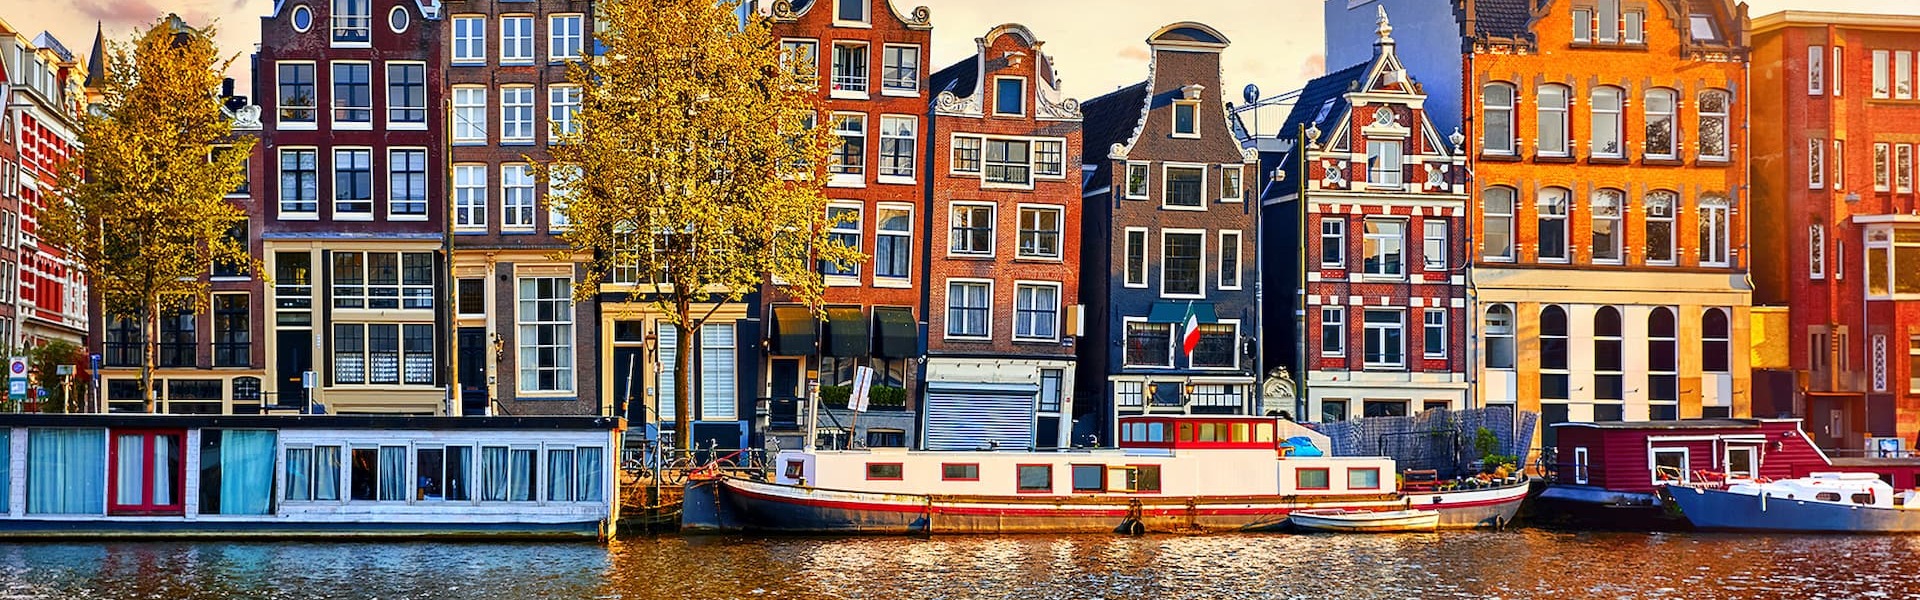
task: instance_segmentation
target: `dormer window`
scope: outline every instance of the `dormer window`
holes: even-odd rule
[[[1025,80],[1021,78],[1005,77],[995,78],[994,114],[1001,116],[1023,116],[1025,112]]]
[[[1691,14],[1689,18],[1690,32],[1695,41],[1710,42],[1718,42],[1722,40],[1712,17],[1706,14]]]
[[[364,44],[370,42],[372,12],[370,0],[333,0],[330,13],[332,20],[333,41],[337,43],[347,43]]]
[[[835,17],[837,22],[848,23],[859,23],[864,24],[869,22],[868,11],[868,0],[835,0]]]
[[[1173,113],[1172,134],[1176,137],[1199,137],[1197,119],[1198,101],[1176,101],[1173,105]]]

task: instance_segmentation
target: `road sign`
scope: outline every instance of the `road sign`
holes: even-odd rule
[[[9,381],[9,396],[15,400],[25,400],[27,396],[28,382],[22,378],[16,378]]]
[[[62,364],[56,366],[56,375],[63,377],[67,377],[73,375],[75,371],[75,366],[73,365]]]
[[[23,356],[15,356],[10,358],[9,375],[12,377],[25,377],[29,372],[28,358]]]
[[[318,387],[318,380],[317,373],[312,370],[307,370],[302,373],[302,385],[304,389],[312,390]]]
[[[873,375],[873,371],[870,367],[860,366],[856,370],[848,403],[848,408],[857,412],[863,412],[868,409],[871,383]]]

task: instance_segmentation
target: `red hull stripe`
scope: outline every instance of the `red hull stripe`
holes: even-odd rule
[[[1127,508],[1076,508],[1064,506],[1041,508],[1010,508],[990,506],[913,505],[787,497],[751,491],[730,485],[727,491],[763,501],[836,510],[893,513],[918,515],[929,512],[940,515],[1053,516],[1059,515],[1125,517],[1131,513]],[[1246,507],[1196,508],[1194,514],[1202,516],[1253,515],[1285,514],[1295,510],[1348,507],[1404,507],[1405,502],[1380,503],[1358,502],[1345,503],[1329,502],[1299,504],[1288,506],[1273,505]],[[1526,499],[1524,494],[1507,497],[1456,503],[1428,504],[1414,503],[1414,508],[1441,510],[1461,509],[1517,503]],[[1188,514],[1184,508],[1142,509],[1142,515],[1165,516],[1180,516]]]

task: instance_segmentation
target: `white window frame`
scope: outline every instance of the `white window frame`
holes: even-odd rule
[[[1158,289],[1160,298],[1173,299],[1205,299],[1207,290],[1206,277],[1207,231],[1203,229],[1177,229],[1169,228],[1161,230],[1161,256],[1159,274],[1160,284]],[[1168,238],[1174,235],[1193,235],[1199,239],[1198,263],[1195,278],[1199,289],[1194,293],[1169,293],[1166,288],[1167,284],[1167,249]]]
[[[834,221],[828,231],[829,236],[839,235],[844,236],[851,236],[854,242],[850,249],[858,253],[864,245],[864,229],[867,216],[864,204],[860,201],[836,200],[828,203],[827,209],[829,216],[836,210],[851,210],[855,218],[851,223]],[[859,286],[864,271],[862,262],[855,262],[851,267],[852,273],[831,274],[823,273],[824,284],[828,286]]]
[[[428,116],[427,98],[429,90],[426,84],[427,64],[423,61],[387,61],[385,65],[384,72],[386,76],[379,87],[385,106],[386,117],[385,122],[387,128],[397,130],[427,130],[427,116],[418,121],[394,120],[394,110],[417,110]],[[416,106],[398,106],[392,96],[394,67],[417,66],[421,68],[422,76],[419,98],[420,104]]]
[[[488,180],[488,165],[481,163],[461,163],[452,165],[452,173],[455,231],[469,231],[484,232],[487,227],[489,207],[490,187]]]
[[[1360,311],[1362,316],[1363,338],[1361,349],[1364,369],[1392,371],[1407,369],[1408,359],[1407,310],[1398,308],[1367,308]],[[1370,341],[1377,331],[1381,338],[1382,349],[1385,350],[1387,331],[1395,328],[1399,329],[1400,359],[1398,363],[1372,361],[1366,354],[1366,342]],[[1381,323],[1377,324],[1367,321],[1366,316],[1372,313],[1391,313],[1397,315],[1398,319],[1394,324]]]
[[[1650,447],[1646,456],[1651,485],[1658,486],[1671,481],[1684,485],[1690,481],[1690,470],[1691,464],[1690,449],[1685,447],[1669,448]],[[1657,466],[1657,457],[1663,454],[1681,454],[1683,467],[1680,471],[1680,479],[1676,481],[1661,479]]]
[[[1480,225],[1482,237],[1481,246],[1478,251],[1482,259],[1492,262],[1512,262],[1516,260],[1518,252],[1517,227],[1520,199],[1518,188],[1507,186],[1494,185],[1483,189],[1480,210],[1481,220]],[[1504,254],[1491,254],[1486,251],[1485,241],[1490,218],[1503,217],[1506,223],[1505,232],[1506,245]],[[1508,200],[1508,210],[1504,213],[1487,213],[1487,193],[1497,189],[1505,193]]]
[[[274,115],[276,128],[284,130],[315,130],[323,109],[330,114],[331,107],[322,102],[324,94],[319,82],[318,62],[311,60],[286,60],[274,62],[274,93],[276,100],[276,108]],[[305,120],[285,120],[281,118],[282,112],[286,107],[286,98],[282,97],[280,84],[281,66],[307,66],[313,78],[307,83],[313,90],[307,110],[311,116]],[[18,190],[8,189],[13,192]]]
[[[1594,23],[1592,8],[1580,7],[1572,10],[1572,25],[1573,41],[1577,43],[1591,43]]]
[[[992,106],[988,107],[988,112],[991,116],[1004,117],[1024,117],[1029,111],[1029,87],[1027,78],[1018,76],[994,76],[992,88],[993,98]],[[1015,112],[1006,112],[1001,110],[1002,92],[1001,81],[1016,81],[1019,85],[1019,109]]]
[[[373,62],[368,60],[333,60],[328,63],[328,82],[326,89],[329,100],[325,105],[329,126],[337,130],[371,130],[375,121],[374,98],[375,99]],[[339,67],[364,66],[367,72],[367,105],[350,107],[336,105],[339,99],[335,89],[339,82]],[[364,121],[351,121],[339,119],[336,111],[343,110],[366,110],[369,117]]]
[[[1169,110],[1169,135],[1174,138],[1197,139],[1201,137],[1199,120],[1200,104],[1199,100],[1174,100]],[[1193,132],[1183,132],[1179,130],[1179,121],[1178,114],[1181,109],[1191,110],[1193,114],[1192,122]]]
[[[881,91],[882,96],[915,97],[920,96],[920,75],[924,73],[922,65],[926,62],[923,49],[918,44],[889,44],[882,44]],[[915,63],[912,68],[915,74],[915,79],[904,81],[909,85],[896,87],[894,84],[900,80],[891,80],[886,77],[890,58],[892,54],[889,50],[908,49],[913,50]]]
[[[1236,163],[1221,164],[1220,202],[1240,202],[1245,198],[1244,165]]]
[[[1874,99],[1891,99],[1891,64],[1892,60],[1890,51],[1882,49],[1871,50],[1870,56],[1871,68],[1871,79],[1870,96]]]
[[[876,204],[873,222],[875,234],[874,253],[872,261],[874,287],[911,288],[911,278],[915,269],[913,262],[915,255],[913,240],[913,232],[915,207],[912,203],[882,202]],[[900,275],[881,275],[878,251],[878,241],[883,237],[897,238],[895,246],[904,249],[907,254],[907,272]],[[904,211],[909,228],[904,231],[884,229],[884,220],[881,216],[881,211]]]
[[[536,19],[533,14],[519,13],[499,15],[500,40],[498,58],[500,65],[531,65],[536,63],[535,24]],[[523,23],[524,30],[514,32],[510,36],[509,23]],[[518,50],[525,50],[525,55],[521,56]]]
[[[1625,219],[1627,198],[1624,190],[1609,188],[1597,188],[1590,194],[1589,209],[1590,233],[1589,256],[1595,264],[1623,264],[1625,260],[1624,242],[1626,225]],[[1599,224],[1603,221],[1610,221],[1612,225],[1611,247],[1603,248],[1598,238],[1601,230]],[[1613,193],[1610,207],[1612,214],[1608,217],[1603,217],[1601,212],[1603,195]]]
[[[872,18],[871,6],[867,3],[871,0],[834,0],[832,8],[833,22],[835,26],[870,26]],[[841,20],[841,3],[851,3],[860,8],[864,18],[858,20]]]
[[[1147,228],[1139,227],[1127,227],[1123,233],[1122,251],[1123,275],[1123,287],[1130,288],[1148,288],[1151,265],[1151,237]],[[1129,262],[1132,258],[1128,255],[1137,235],[1141,254],[1137,272]]]
[[[575,117],[581,103],[581,87],[574,84],[555,84],[548,87],[548,145],[560,143],[561,136],[578,131],[578,123]]]
[[[1068,146],[1064,138],[1035,138],[1031,141],[1029,153],[1032,165],[1031,172],[1033,179],[1065,180],[1067,174],[1068,156]],[[1042,154],[1040,150],[1043,145],[1058,146],[1060,159],[1058,163],[1051,163],[1042,159]],[[1043,165],[1056,168],[1058,172],[1049,172],[1042,169]]]
[[[1404,187],[1405,158],[1403,154],[1405,142],[1401,140],[1366,140],[1367,178],[1367,189],[1398,190]]]
[[[1590,454],[1588,447],[1576,447],[1574,453],[1574,483],[1583,485],[1589,483],[1590,470],[1589,469],[1589,463]]]
[[[1063,301],[1063,286],[1057,282],[1026,280],[1015,280],[1014,307],[1014,322],[1012,338],[1016,341],[1058,342],[1062,331],[1062,320],[1061,309]],[[1039,309],[1021,309],[1021,292],[1025,289],[1043,289],[1053,290],[1053,302],[1050,309],[1052,317],[1051,329],[1052,336],[1021,335],[1021,328],[1030,324],[1021,314],[1021,310],[1037,310]]]
[[[1589,95],[1588,105],[1590,115],[1589,130],[1589,151],[1591,157],[1599,158],[1620,159],[1626,156],[1624,108],[1627,101],[1625,89],[1613,86],[1595,86]],[[1612,115],[1611,140],[1617,148],[1612,151],[1602,150],[1600,121],[1603,115]],[[1611,91],[1614,95],[1614,106],[1610,109],[1603,109],[1600,104],[1600,94],[1604,91]]]
[[[1244,235],[1241,230],[1222,230],[1217,233],[1216,282],[1216,290],[1243,290],[1245,268],[1243,247]],[[1230,271],[1226,269],[1225,257],[1229,255],[1229,250],[1234,259],[1234,269]],[[1228,283],[1230,272],[1232,283]]]
[[[1344,269],[1346,265],[1346,259],[1348,247],[1346,233],[1347,219],[1343,216],[1321,216],[1319,220],[1320,228],[1320,257],[1319,266],[1324,269]],[[1340,251],[1338,256],[1330,259],[1325,249],[1329,239],[1336,240]]]
[[[520,277],[516,279],[515,302],[518,359],[516,369],[518,393],[523,396],[570,395],[577,388],[575,350],[575,310],[571,297],[571,278],[566,276],[553,277]],[[537,281],[543,279],[564,281],[561,297],[557,299],[543,298],[529,298],[524,296],[525,286],[532,281],[537,290]],[[561,312],[565,320],[543,321],[533,320],[528,308],[533,308],[537,315],[537,305],[542,302],[563,302],[568,308]],[[543,346],[537,345],[537,328],[544,326],[564,326],[567,333],[563,345]],[[530,351],[536,356],[541,348],[554,348],[567,358],[565,367],[542,365],[526,359]],[[529,379],[537,384],[539,372],[547,370],[565,374],[567,386],[552,389],[529,388]],[[536,377],[528,378],[529,371]]]
[[[1722,227],[1711,229],[1714,233],[1714,239],[1708,244],[1703,244],[1699,250],[1702,254],[1700,262],[1702,266],[1713,267],[1725,267],[1731,265],[1731,251],[1730,240],[1732,227],[1731,218],[1731,199],[1723,195],[1713,198],[1702,197],[1698,202],[1696,218],[1700,224],[1711,222],[1710,214],[1718,212]]]
[[[1423,269],[1428,272],[1447,271],[1449,266],[1449,224],[1445,217],[1427,217],[1422,220],[1422,247]]]
[[[1832,142],[1831,160],[1829,165],[1831,170],[1830,179],[1832,189],[1836,191],[1844,190],[1845,181],[1844,156],[1845,140],[1835,138]]]
[[[1320,309],[1320,324],[1317,331],[1317,335],[1320,339],[1319,352],[1322,357],[1334,358],[1345,357],[1347,352],[1347,330],[1346,307],[1339,305],[1322,305]],[[1330,324],[1337,335],[1330,340],[1326,334]],[[1329,340],[1334,343],[1329,347]]]
[[[1651,88],[1643,95],[1642,112],[1643,126],[1648,129],[1658,120],[1664,120],[1668,125],[1668,146],[1663,149],[1647,148],[1645,142],[1651,142],[1650,131],[1643,131],[1643,147],[1646,159],[1665,160],[1678,159],[1680,145],[1679,114],[1681,100],[1678,91],[1668,88]],[[1665,95],[1668,107],[1664,112],[1655,112],[1653,98],[1657,94]]]
[[[1825,71],[1824,64],[1825,48],[1820,45],[1809,45],[1808,49],[1807,72],[1807,92],[1809,96],[1820,96],[1824,94],[1825,86]]]
[[[1427,308],[1423,310],[1422,357],[1429,359],[1446,359],[1448,350],[1447,308]],[[1438,339],[1441,347],[1437,353],[1430,351],[1427,342],[1434,339]],[[1436,327],[1438,332],[1436,337]]]
[[[1893,98],[1901,100],[1912,99],[1914,95],[1913,82],[1913,51],[1901,50],[1894,52]]]
[[[998,220],[998,205],[992,202],[972,201],[956,201],[949,204],[949,221],[948,225],[949,239],[947,255],[951,257],[991,258],[997,255]],[[963,208],[970,210],[986,209],[989,216],[989,240],[986,249],[974,248],[969,242],[964,249],[957,249],[959,240],[955,225],[958,210]]]
[[[548,15],[548,31],[549,37],[548,60],[549,64],[562,63],[579,57],[584,50],[587,33],[585,16],[581,13],[558,13]],[[571,32],[560,25],[571,21]]]
[[[1831,46],[1832,56],[1831,65],[1838,67],[1845,64],[1844,59],[1843,46]],[[1832,84],[1832,96],[1837,97],[1842,97],[1842,81],[1844,77],[1836,75],[1828,78]]]
[[[1016,206],[1016,257],[1022,259],[1057,261],[1063,260],[1065,241],[1065,208],[1058,205],[1034,204],[1022,203]],[[1054,213],[1055,237],[1054,252],[1050,254],[1028,253],[1023,238],[1029,230],[1025,228],[1026,215],[1031,211],[1035,213],[1048,212]],[[1045,231],[1037,229],[1033,231]]]
[[[1549,186],[1540,188],[1536,195],[1536,232],[1535,255],[1537,261],[1545,263],[1569,263],[1573,258],[1571,233],[1572,191],[1567,188]],[[1540,232],[1545,230],[1544,222],[1551,220],[1558,221],[1557,226],[1561,232],[1561,255],[1550,257],[1544,253]],[[1558,214],[1548,213],[1540,208],[1548,205],[1544,196],[1549,190],[1556,190],[1563,192]]]
[[[1125,166],[1126,170],[1123,176],[1122,185],[1125,186],[1123,199],[1136,200],[1145,200],[1151,198],[1151,164],[1147,162],[1126,162]],[[1132,185],[1132,181],[1135,169],[1139,169],[1142,175],[1140,188],[1136,194]]]
[[[1619,34],[1621,15],[1621,0],[1598,0],[1598,5],[1595,11],[1595,39],[1602,43],[1617,43],[1619,39]]]
[[[1913,191],[1913,151],[1914,145],[1905,143],[1894,145],[1894,191],[1901,193],[1908,193]]]
[[[1405,280],[1408,276],[1409,267],[1407,241],[1410,221],[1406,218],[1382,217],[1364,219],[1362,223],[1363,245],[1360,260],[1362,267],[1362,278],[1372,280]],[[1380,248],[1384,251],[1388,242],[1398,247],[1397,272],[1376,272],[1368,264],[1372,248]],[[1368,231],[1366,225],[1374,223],[1397,225],[1399,229],[1398,235]],[[1379,263],[1384,270],[1388,263],[1383,260]]]
[[[984,166],[984,153],[985,143],[983,137],[975,135],[967,135],[955,134],[950,137],[949,162],[949,175],[962,175],[983,176]],[[963,167],[961,155],[962,150],[971,150],[974,155],[971,160],[973,164],[972,168]]]
[[[427,147],[390,146],[387,150],[386,170],[387,180],[385,188],[388,211],[386,218],[391,221],[426,221],[429,214],[426,209],[431,209],[431,181],[427,175],[433,171],[427,162],[432,156]],[[423,158],[421,165],[422,187],[422,197],[420,201],[426,208],[419,214],[399,213],[395,208],[400,202],[395,196],[398,187],[394,185],[394,168],[398,161],[394,160],[395,154],[402,152],[419,152]]]
[[[450,64],[456,66],[482,66],[487,64],[489,55],[487,51],[487,32],[489,28],[486,15],[476,14],[463,14],[450,17],[452,37]]]
[[[847,169],[845,165],[834,161],[840,160],[837,146],[830,158],[828,187],[865,187],[865,180],[868,170],[869,155],[872,149],[870,144],[871,130],[867,125],[869,116],[865,113],[840,111],[830,114],[833,135],[843,139],[839,143],[844,144],[844,138],[855,137],[860,138],[860,161],[853,172],[838,172],[833,169]],[[853,129],[841,129],[842,119],[854,116],[859,124],[859,131],[857,136],[846,135]]]
[[[450,136],[453,145],[484,145],[488,143],[489,130],[488,105],[488,88],[480,85],[461,85],[452,87],[451,100],[453,107],[452,129]],[[477,98],[479,103],[470,102]]]
[[[371,183],[375,180],[380,167],[375,162],[372,148],[367,146],[335,146],[328,155],[330,159],[329,169],[332,194],[331,214],[335,221],[371,221],[374,217],[373,200],[374,194]],[[358,202],[358,199],[343,199],[339,181],[340,157],[342,152],[359,152],[367,155],[367,171],[370,185],[365,199],[367,211],[343,211],[340,205],[344,202]]]
[[[332,48],[367,48],[371,46],[373,13],[372,0],[358,0],[358,6],[368,11],[363,15],[342,14],[340,10],[343,0],[331,0],[329,4],[329,40]],[[338,39],[342,31],[350,31],[358,29],[364,32],[368,40],[363,41],[345,41]],[[343,22],[350,23],[356,18],[361,19],[362,27],[343,26]],[[354,3],[356,0],[344,0],[344,3]]]
[[[910,115],[882,114],[879,119],[878,135],[880,142],[876,149],[877,167],[875,171],[879,183],[913,184],[916,180],[919,159],[918,146],[919,118]],[[904,174],[888,174],[886,143],[890,140],[902,140],[906,140],[908,149],[907,164]],[[907,124],[906,135],[892,135],[890,125],[898,125],[902,123]]]
[[[537,228],[537,220],[538,206],[536,186],[529,166],[523,163],[500,164],[501,211],[500,230],[504,232],[531,232]],[[524,203],[514,200],[515,190],[524,190]],[[520,222],[522,217],[514,216],[518,209],[525,209],[525,222]],[[509,173],[519,173],[510,177]]]
[[[275,206],[277,219],[285,221],[317,220],[321,204],[318,195],[324,186],[320,185],[319,175],[321,171],[321,157],[319,148],[311,146],[282,146],[275,154],[275,176],[274,184],[279,191]],[[310,200],[315,208],[311,211],[286,211],[288,199],[283,186],[285,175],[285,161],[288,153],[309,152],[313,157],[313,176],[315,180],[315,196]],[[9,223],[9,229],[17,229],[17,224]]]
[[[1239,319],[1229,319],[1223,318],[1214,323],[1201,323],[1201,327],[1208,325],[1231,325],[1233,329],[1234,348],[1231,353],[1233,357],[1233,364],[1229,365],[1209,366],[1196,366],[1192,364],[1192,358],[1188,357],[1190,369],[1205,371],[1236,371],[1241,368],[1243,360],[1239,346],[1243,328]],[[1184,322],[1176,328],[1176,338],[1185,336]]]
[[[557,234],[571,228],[571,222],[564,210],[568,200],[556,191],[561,189],[571,181],[578,181],[580,177],[580,166],[571,166],[553,165],[550,169],[544,193],[537,195],[547,204],[548,232]]]
[[[505,85],[500,87],[500,145],[531,144],[535,141],[538,121],[537,100],[534,85]],[[523,95],[525,103],[511,101]],[[514,118],[517,111],[524,119]]]
[[[1751,445],[1736,445],[1728,444],[1725,449],[1722,465],[1728,480],[1751,480],[1757,477],[1759,468],[1759,456],[1758,447]],[[1748,456],[1747,462],[1749,466],[1748,470],[1737,474],[1733,471],[1731,458],[1735,452],[1745,452]]]
[[[1826,163],[1824,157],[1825,143],[1823,139],[1818,137],[1810,137],[1808,145],[1808,158],[1807,162],[1808,174],[1808,188],[1816,190],[1825,188]]]
[[[1699,95],[1702,101],[1697,103],[1697,134],[1700,138],[1697,147],[1702,150],[1697,157],[1701,160],[1728,162],[1732,151],[1730,114],[1733,109],[1733,95],[1725,90],[1715,88],[1706,90]],[[1707,139],[1706,122],[1719,120],[1721,133],[1718,144],[1722,152],[1718,154],[1709,154],[1704,151]],[[1724,110],[1719,112],[1707,112],[1703,99],[1711,95],[1722,96]]]
[[[828,67],[829,79],[829,97],[835,99],[848,99],[863,100],[868,99],[872,88],[873,70],[870,42],[851,40],[834,40],[830,47],[830,59]],[[860,74],[843,76],[838,75],[842,47],[848,48],[851,56],[852,48],[859,48],[859,54],[865,57]]]
[[[1890,144],[1886,142],[1875,142],[1873,146],[1873,190],[1879,192],[1892,191],[1892,149]]]
[[[1517,125],[1514,119],[1518,97],[1518,86],[1502,81],[1492,81],[1481,87],[1482,112],[1486,114],[1485,120],[1492,122],[1491,113],[1504,112],[1507,116],[1506,127],[1503,132],[1489,127],[1483,130],[1481,151],[1485,154],[1507,156],[1516,155]],[[1487,101],[1487,90],[1498,86],[1508,91],[1507,100],[1504,104],[1495,104]],[[1501,133],[1505,135],[1495,136]]]
[[[946,283],[946,314],[945,325],[942,329],[943,339],[967,341],[989,341],[993,338],[994,315],[994,280],[985,278],[949,278]],[[984,286],[986,290],[985,305],[986,316],[983,325],[983,332],[979,334],[955,334],[953,312],[957,308],[973,310],[979,307],[965,306],[956,306],[954,302],[956,297],[955,288],[960,285],[973,286]]]
[[[796,79],[804,83],[817,87],[820,70],[822,66],[819,60],[819,40],[811,38],[782,38],[782,65],[794,73]],[[811,61],[811,72],[801,70],[799,65],[794,62],[795,58],[803,54]]]
[[[1161,164],[1162,169],[1161,186],[1162,190],[1160,205],[1161,210],[1190,211],[1199,211],[1203,212],[1208,210],[1209,200],[1207,192],[1209,177],[1207,166],[1203,163],[1180,163],[1169,162]],[[1168,204],[1171,194],[1170,188],[1172,181],[1169,172],[1174,169],[1186,169],[1197,170],[1200,174],[1200,181],[1198,187],[1200,196],[1198,205],[1193,206]]]
[[[1538,128],[1535,143],[1536,153],[1540,156],[1565,157],[1571,155],[1572,147],[1569,104],[1571,100],[1572,87],[1557,83],[1549,83],[1538,86],[1536,90],[1536,116]],[[1545,137],[1546,123],[1556,123],[1559,133],[1556,138]],[[1549,98],[1557,92],[1559,100],[1557,104],[1550,102]]]
[[[1175,350],[1179,334],[1177,324],[1167,323],[1150,323],[1146,317],[1124,317],[1121,332],[1121,340],[1122,344],[1121,355],[1123,368],[1172,368],[1175,363]],[[1127,362],[1126,344],[1128,338],[1129,326],[1136,323],[1151,325],[1166,325],[1169,331],[1167,349],[1168,361],[1164,364],[1144,364]]]
[[[1630,10],[1622,12],[1623,30],[1623,44],[1645,45],[1645,13],[1638,10]]]

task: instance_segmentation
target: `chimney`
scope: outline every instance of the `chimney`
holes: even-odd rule
[[[233,96],[235,83],[231,77],[223,79],[221,96],[224,98],[229,98]]]

